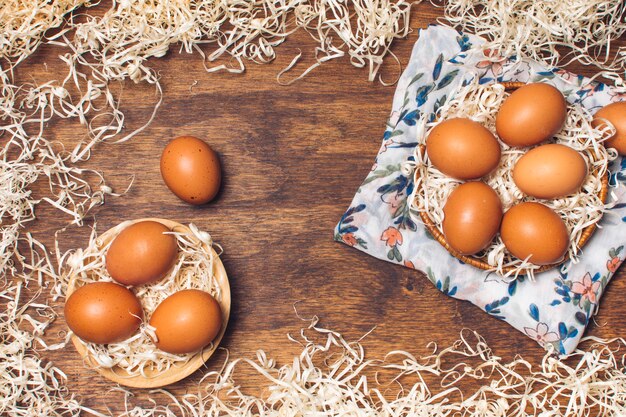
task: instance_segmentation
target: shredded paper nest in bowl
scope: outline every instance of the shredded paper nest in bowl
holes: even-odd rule
[[[570,236],[570,242],[567,255],[575,264],[582,250],[578,245],[584,230],[600,221],[606,208],[605,202],[601,201],[602,180],[607,174],[608,162],[618,156],[613,150],[607,150],[601,143],[613,134],[610,129],[596,129],[591,126],[592,115],[580,105],[568,103],[566,120],[562,129],[548,143],[563,144],[579,152],[586,162],[589,173],[578,193],[566,197],[549,200],[538,199],[524,195],[518,188],[512,178],[512,171],[515,164],[530,148],[512,148],[500,141],[502,156],[497,168],[481,180],[493,188],[501,199],[504,211],[521,202],[537,201],[554,210],[564,221]],[[418,142],[424,146],[431,130],[441,121],[458,117],[470,118],[486,127],[497,137],[495,126],[496,115],[504,100],[510,95],[502,84],[481,85],[475,81],[460,89],[457,94],[439,109],[436,120],[430,123],[422,122],[418,134]],[[414,155],[416,163],[415,190],[410,200],[414,212],[425,212],[441,232],[444,217],[443,208],[450,194],[462,181],[448,177],[431,164],[426,153],[420,151],[417,146]],[[498,234],[489,247],[474,256],[489,264],[494,270],[507,279],[514,279],[521,274],[532,276],[540,267],[516,258],[509,253]],[[509,272],[504,270],[513,267]]]
[[[119,375],[154,377],[174,367],[180,367],[190,360],[195,354],[172,354],[156,349],[154,342],[156,338],[154,328],[148,325],[151,315],[160,303],[175,292],[187,289],[198,289],[209,293],[219,302],[222,298],[222,293],[213,272],[215,254],[212,248],[213,243],[209,234],[198,230],[195,226],[190,225],[191,233],[173,230],[172,234],[176,237],[178,245],[178,256],[174,267],[164,278],[154,283],[131,288],[141,302],[144,312],[144,320],[138,332],[123,342],[104,345],[85,342],[81,340],[88,352],[87,365],[96,367],[111,368],[115,371],[121,371]],[[62,278],[66,285],[72,277],[76,277],[75,288],[94,282],[113,282],[106,269],[105,256],[114,236],[106,244],[93,232],[87,249],[77,251],[66,257],[67,268]],[[128,224],[124,223],[117,227],[115,237]]]

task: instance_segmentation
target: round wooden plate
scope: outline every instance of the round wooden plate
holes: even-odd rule
[[[229,319],[231,304],[230,286],[226,272],[220,258],[214,250],[210,248],[214,255],[213,272],[221,291],[221,297],[218,301],[222,312],[222,324],[220,332],[210,345],[195,354],[181,366],[174,366],[165,371],[156,372],[151,375],[148,371],[146,376],[131,376],[119,367],[105,368],[92,366],[98,373],[112,381],[128,387],[143,388],[156,388],[165,386],[181,380],[195,372],[210,358],[217,348],[225,332]],[[147,218],[124,222],[102,234],[98,238],[102,245],[108,244],[123,229],[137,222],[150,220],[162,223],[174,231],[191,233],[189,228],[179,223],[168,220],[155,218]],[[87,350],[83,341],[73,334],[71,340],[86,364],[93,364],[94,362]],[[66,299],[72,294],[75,288],[77,277],[70,277]]]

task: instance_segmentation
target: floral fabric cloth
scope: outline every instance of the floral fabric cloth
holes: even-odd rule
[[[438,107],[454,94],[460,86],[478,77],[481,84],[504,81],[547,82],[559,88],[569,102],[577,102],[593,112],[612,101],[626,100],[626,96],[615,93],[609,86],[557,69],[548,69],[534,62],[515,62],[505,59],[493,61],[490,51],[475,52],[475,46],[484,42],[481,38],[460,34],[451,28],[432,26],[422,31],[413,49],[412,57],[398,84],[381,148],[371,171],[357,192],[350,206],[340,220],[335,230],[335,239],[381,259],[424,271],[435,286],[446,295],[471,302],[490,315],[507,322],[542,345],[552,344],[563,354],[573,352],[587,325],[599,306],[601,297],[609,281],[625,258],[626,224],[626,159],[619,158],[611,164],[610,199],[617,199],[617,204],[604,215],[601,225],[585,248],[579,262],[566,268],[560,268],[536,275],[534,283],[523,277],[509,283],[505,282],[497,275],[465,265],[452,256],[410,215],[407,197],[414,190],[412,176],[405,175],[401,168],[416,146],[416,123],[421,118],[432,119]]]

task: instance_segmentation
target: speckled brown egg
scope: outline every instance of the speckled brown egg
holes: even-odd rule
[[[444,219],[442,225],[443,233],[448,244],[461,255],[472,255],[486,248],[491,242],[498,231],[502,217],[502,204],[496,192],[489,186],[481,182],[469,182],[457,186],[449,196],[444,207]]]
[[[106,268],[111,277],[118,282],[130,286],[148,284],[162,279],[173,266],[176,260],[178,251],[176,238],[171,234],[167,234],[170,230],[167,226],[155,221],[140,221],[129,226],[121,231],[111,244],[106,254]]]
[[[69,327],[77,336],[85,341],[100,344],[109,344],[123,341],[133,335],[140,326],[143,316],[143,312],[140,302],[132,292],[123,286],[109,282],[96,282],[87,284],[79,288],[68,297],[64,309],[65,319]]]
[[[178,291],[168,297],[155,309],[150,320],[150,325],[156,328],[157,341],[156,346],[163,351],[176,354],[192,353],[198,351],[209,344],[219,333],[222,323],[222,314],[219,304],[209,293],[195,289]]]
[[[604,123],[603,119],[609,121],[617,130],[616,134],[604,142],[605,146],[615,148],[621,156],[626,156],[626,102],[615,102],[604,107],[594,114],[593,126],[596,127],[603,125]]]
[[[563,197],[577,192],[587,177],[587,165],[581,154],[569,147],[561,144],[547,144],[531,149],[516,162],[512,174],[513,179],[518,188],[527,195],[542,199],[551,199]]]
[[[452,118],[441,122],[430,131],[426,141],[426,148],[428,157],[433,165],[443,173],[451,177],[462,180],[476,179],[486,175],[495,169],[499,164],[501,153],[500,145],[495,137],[487,128],[476,122],[466,118]]]
[[[496,116],[496,130],[498,135],[503,142],[512,147],[520,147],[533,146],[551,138],[561,129],[566,119],[567,111],[567,105],[563,94],[553,86],[543,83],[531,83],[517,89],[503,102]]]
[[[506,212],[503,218],[500,233],[505,246],[513,256],[523,260],[528,258],[531,263],[537,265],[548,265],[561,261],[566,253],[569,245],[569,235],[565,224],[559,215],[545,205],[535,202],[524,202],[514,206]]]
[[[204,204],[212,200],[217,194],[220,188],[222,175],[219,158],[212,148],[203,141],[195,137],[189,136],[181,136],[171,141],[164,149],[161,157],[160,168],[163,179],[169,189],[177,196],[185,202],[196,205]]]

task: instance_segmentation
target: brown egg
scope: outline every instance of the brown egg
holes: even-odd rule
[[[626,156],[626,101],[609,104],[601,109],[594,115],[593,126],[597,127],[604,124],[603,119],[608,120],[617,130],[616,134],[606,141],[604,143],[606,147],[611,147],[616,149],[621,156]]]
[[[460,185],[451,193],[444,207],[444,218],[442,226],[443,232],[448,244],[459,253],[463,255],[472,255],[486,248],[491,242],[499,229],[502,216],[502,204],[496,192],[489,186],[481,182],[469,182]]]
[[[566,227],[561,217],[545,205],[534,202],[523,202],[513,207],[506,212],[503,218],[500,233],[505,246],[513,256],[523,260],[529,257],[531,263],[537,265],[548,265],[562,260],[569,246],[569,235]]]
[[[496,116],[496,131],[502,141],[512,147],[523,147],[535,145],[551,138],[561,129],[566,119],[567,107],[565,99],[560,91],[551,85],[543,83],[531,83],[516,90],[505,100]]]
[[[109,282],[96,282],[87,284],[79,288],[68,297],[64,309],[64,313],[67,324],[74,333],[84,341],[101,344],[106,344],[120,342],[132,336],[139,327],[143,317],[142,307],[136,296],[128,289],[120,285]]]
[[[150,325],[156,328],[156,335],[158,339],[156,346],[163,351],[176,354],[190,353],[198,351],[209,344],[219,333],[222,323],[222,315],[219,304],[209,293],[194,289],[176,292],[164,300],[155,310],[150,320]]]
[[[163,278],[173,266],[177,257],[177,241],[173,235],[164,233],[171,232],[169,228],[157,221],[141,221],[127,227],[119,233],[110,246],[106,255],[106,269],[112,278],[125,285],[141,285],[155,282]]]
[[[161,157],[160,168],[163,179],[167,186],[174,194],[187,203],[198,205],[206,203],[212,200],[218,192],[221,184],[221,168],[219,157],[203,140],[190,136],[181,136],[171,141],[165,148]]]
[[[530,196],[543,199],[552,199],[566,196],[578,191],[587,176],[587,166],[583,157],[575,150],[567,146],[559,144],[546,144],[532,149],[520,158],[515,164],[512,175],[514,182],[522,192]]]
[[[500,145],[494,135],[482,125],[469,119],[463,118],[454,118],[443,121],[433,128],[427,137],[426,146],[428,157],[434,166],[443,173],[451,177],[462,180],[476,179],[486,175],[495,169],[499,164],[501,153]]]

